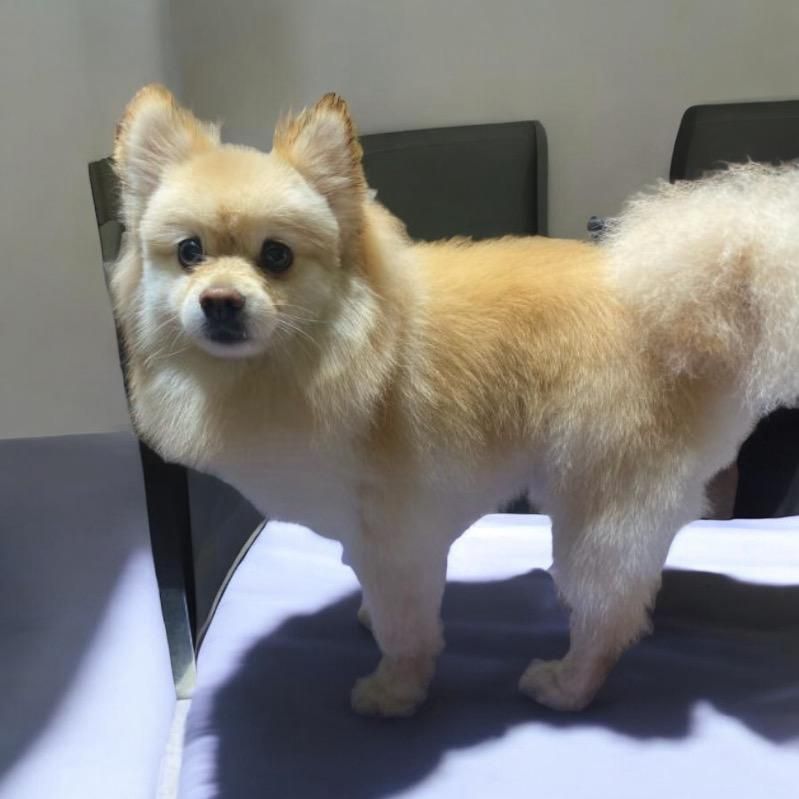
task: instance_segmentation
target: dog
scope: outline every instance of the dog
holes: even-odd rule
[[[371,628],[382,655],[375,672],[356,681],[350,700],[357,713],[385,716],[409,716],[423,702],[443,640],[439,614],[449,546],[474,520],[525,490],[552,519],[554,580],[570,615],[570,648],[561,661],[533,661],[520,678],[521,691],[552,709],[577,710],[589,704],[620,654],[646,631],[664,560],[677,530],[702,514],[706,481],[729,463],[761,415],[799,398],[799,168],[745,165],[692,184],[661,185],[632,199],[603,245],[538,237],[417,243],[375,198],[364,177],[360,145],[346,103],[333,93],[278,124],[270,153],[220,142],[218,127],[200,122],[161,86],[146,86],[131,100],[118,126],[114,152],[127,239],[112,276],[112,295],[125,346],[133,422],[139,435],[166,459],[216,475],[238,489],[269,517],[301,523],[339,542],[364,592],[360,618]]]

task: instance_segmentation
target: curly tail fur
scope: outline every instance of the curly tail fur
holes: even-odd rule
[[[740,388],[747,405],[759,415],[780,404],[795,404],[799,398],[799,164],[774,167],[750,163],[728,169],[699,181],[657,185],[653,191],[633,197],[605,242],[618,292],[640,318],[651,339],[646,343],[675,373],[706,374],[710,371],[730,376]]]

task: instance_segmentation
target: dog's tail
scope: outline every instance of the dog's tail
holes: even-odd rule
[[[605,243],[611,264],[611,274],[621,298],[641,320],[647,346],[677,373],[699,374],[722,370],[736,381],[747,404],[759,415],[781,404],[794,404],[799,398],[799,165],[776,167],[749,164],[734,167],[702,180],[671,185],[664,183],[630,201]]]

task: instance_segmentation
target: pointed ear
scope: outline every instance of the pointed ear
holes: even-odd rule
[[[338,220],[345,246],[348,238],[360,231],[363,214],[363,205],[367,197],[367,187],[362,166],[362,151],[346,102],[336,94],[330,93],[322,97],[313,107],[305,109],[298,116],[285,118],[277,125],[273,143],[274,151],[294,166],[318,192],[325,197]]]
[[[216,126],[199,122],[189,111],[178,106],[172,94],[163,86],[152,84],[141,89],[129,103],[117,127],[114,151],[114,168],[120,180],[125,221],[129,230],[137,225],[147,201],[160,182],[164,172],[168,167],[184,160],[194,153],[216,146],[219,142],[219,132]]]

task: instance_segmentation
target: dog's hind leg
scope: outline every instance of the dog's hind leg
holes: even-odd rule
[[[660,485],[652,496],[637,500],[633,497],[609,503],[605,508],[581,519],[576,513],[553,513],[553,571],[557,587],[570,612],[570,647],[563,660],[533,661],[520,679],[519,690],[539,702],[556,710],[580,710],[590,703],[621,653],[649,628],[649,611],[660,584],[661,571],[672,540],[681,526],[700,515],[702,504],[701,482],[686,492]]]

